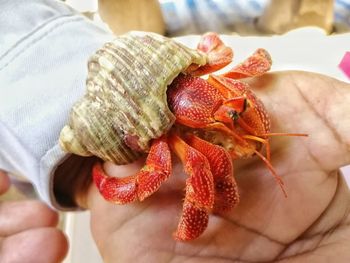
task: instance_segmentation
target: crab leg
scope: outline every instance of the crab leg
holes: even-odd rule
[[[185,172],[190,176],[186,181],[186,190],[183,208],[183,213],[180,219],[177,230],[174,234],[174,239],[182,241],[191,240],[197,238],[206,229],[209,218],[209,213],[212,211],[214,203],[214,187],[213,178],[208,160],[204,155],[187,144],[179,137],[173,134],[169,138],[169,144],[172,149],[181,160],[184,166]]]
[[[270,70],[272,62],[271,58],[268,52],[264,49],[260,48],[261,49],[258,49],[249,57],[243,62],[234,67],[233,69],[222,75],[222,76],[231,78],[236,79],[247,78],[245,77],[259,76],[265,73]]]
[[[211,73],[220,69],[231,63],[233,57],[233,53],[232,49],[224,44],[217,34],[212,32],[208,32],[202,36],[200,41],[197,47],[197,50],[201,51],[207,54],[207,63],[203,66],[198,67],[197,65],[192,65],[185,71],[193,76],[199,76]]]
[[[234,178],[233,167],[231,157],[227,151],[223,147],[212,144],[193,135],[188,135],[185,141],[191,146],[203,154],[207,159],[209,161],[210,169],[213,175],[215,190],[215,194],[214,207],[213,211],[217,213],[227,211],[233,208],[239,201],[239,196],[236,182]]]
[[[142,201],[156,191],[157,191],[161,184],[163,182],[168,178],[171,172],[171,154],[165,137],[161,137],[161,138],[153,140],[145,165],[138,173],[124,178],[120,178],[108,176],[103,170],[102,165],[98,162],[93,168],[92,174],[94,182],[104,198],[109,201],[119,204],[129,203],[138,199]]]

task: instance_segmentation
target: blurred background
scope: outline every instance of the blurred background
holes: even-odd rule
[[[349,82],[349,78],[342,73],[338,65],[346,51],[350,51],[350,42],[343,39],[350,39],[350,0],[207,0],[68,0],[63,1],[90,19],[116,34],[121,34],[131,30],[152,31],[172,37],[200,34],[209,31],[213,31],[224,34],[237,36],[238,50],[255,45],[250,43],[257,40],[269,50],[277,64],[275,69],[304,69],[327,74]],[[68,235],[70,242],[70,251],[64,263],[82,262],[87,263],[98,263],[102,262],[91,236],[90,232],[88,212],[61,213],[60,226]],[[282,36],[296,29],[307,27],[317,28],[317,32],[304,31],[299,35],[291,34],[291,38],[283,42],[283,46],[288,52],[276,48],[271,40],[270,36]],[[3,199],[23,199],[28,197],[22,192],[30,192],[26,183],[18,182]],[[350,185],[350,168],[346,166],[343,170]],[[324,44],[324,49],[315,49],[320,43]],[[308,38],[306,44],[299,40],[304,38]],[[325,50],[333,54],[323,54]],[[254,38],[245,38],[247,36]]]
[[[102,19],[114,33],[119,34],[132,30],[138,30],[151,31],[170,36],[175,36],[202,33],[208,31],[214,31],[227,34],[237,33],[241,35],[272,34],[281,34],[298,27],[307,26],[317,26],[324,29],[328,33],[342,33],[350,30],[350,0],[229,0],[113,0],[66,0],[65,2],[96,21]]]

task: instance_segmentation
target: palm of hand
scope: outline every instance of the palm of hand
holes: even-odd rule
[[[144,202],[123,206],[116,205],[105,202],[93,186],[90,191],[88,200],[90,209],[93,235],[106,262],[170,262],[233,262],[266,262],[287,259],[297,262],[319,262],[324,258],[339,255],[344,250],[342,257],[349,258],[350,252],[345,252],[350,241],[341,240],[341,236],[350,233],[350,228],[345,226],[350,222],[349,212],[350,204],[349,191],[338,170],[342,166],[350,163],[350,135],[346,130],[350,124],[350,108],[345,104],[350,98],[349,88],[346,84],[326,77],[308,73],[290,72],[271,74],[250,81],[253,89],[263,101],[271,117],[274,132],[308,133],[309,138],[287,137],[272,138],[271,143],[272,163],[278,174],[282,176],[289,198],[285,198],[263,163],[257,158],[236,162],[235,167],[235,175],[239,187],[241,200],[239,205],[228,214],[211,216],[208,229],[198,240],[185,243],[174,242],[170,234],[176,229],[181,209],[185,176],[174,173],[173,177],[155,194]],[[116,167],[114,174],[123,173]]]

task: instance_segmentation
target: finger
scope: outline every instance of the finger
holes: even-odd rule
[[[30,200],[26,201],[12,201],[0,203],[0,236],[7,236],[11,235],[33,228],[47,227],[52,226],[56,226],[58,222],[58,214],[43,203],[38,201]]]
[[[62,261],[66,255],[68,250],[68,243],[67,239],[63,233],[57,229],[49,227],[51,228],[40,228],[30,229],[5,238],[0,244],[0,258],[2,263],[20,263],[24,262],[29,263],[46,263],[48,262],[57,263]]]
[[[321,169],[328,173],[350,163],[350,152],[348,147],[350,139],[349,131],[350,123],[350,109],[348,101],[350,100],[350,84],[323,75],[307,72],[289,71],[287,72],[271,73],[248,81],[250,85],[258,96],[264,103],[269,114],[274,127],[274,131],[292,133],[305,133],[310,136],[306,138],[292,138],[294,148],[291,152],[298,152],[298,155],[293,156],[296,163],[303,164],[303,166],[298,165],[309,170]],[[280,146],[285,144],[280,137]],[[305,162],[306,159],[312,159],[313,161]],[[305,164],[313,165],[305,168]],[[277,142],[276,138],[272,141]]]
[[[124,165],[116,165],[111,162],[105,162],[103,165],[103,169],[106,173],[109,176],[122,177],[126,177],[134,174],[138,172],[141,168],[145,161],[143,158],[140,159],[132,163]],[[76,195],[75,200],[77,204],[81,207],[85,209],[90,209],[91,207],[91,200],[89,200],[90,192],[91,192],[91,188],[93,188],[93,184],[92,183],[86,193],[82,195]]]
[[[8,176],[4,171],[0,170],[0,194],[3,194],[4,193],[9,189],[10,185],[10,180]]]
[[[103,166],[104,170],[107,174],[111,176],[122,177],[126,177],[134,174],[138,172],[141,168],[145,161],[146,160],[142,159],[142,158],[132,163],[124,165],[116,165],[111,162],[105,162]]]

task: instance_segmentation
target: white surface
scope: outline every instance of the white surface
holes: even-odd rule
[[[96,246],[92,238],[90,228],[90,221],[89,212],[77,212],[75,213],[67,213],[65,218],[65,222],[64,231],[68,235],[70,247],[69,253],[63,263],[101,263],[103,262],[98,251]]]
[[[333,36],[325,36],[322,31],[312,28],[306,28],[301,30],[297,30],[283,36],[265,37],[253,37],[223,36],[224,42],[233,48],[235,53],[234,63],[241,61],[259,47],[265,48],[271,53],[274,63],[272,70],[304,70],[322,73],[344,81],[349,82],[345,75],[338,67],[342,57],[350,48],[350,34],[337,35]],[[67,214],[67,219],[66,232],[69,237],[71,244],[71,248],[70,253],[64,263],[73,263],[77,262],[92,263],[100,263],[102,261],[91,238],[89,223],[89,215],[87,212],[74,214],[72,213]],[[197,36],[179,38],[180,41],[192,47],[196,46],[198,39]],[[350,166],[344,169],[346,179],[350,184]]]

